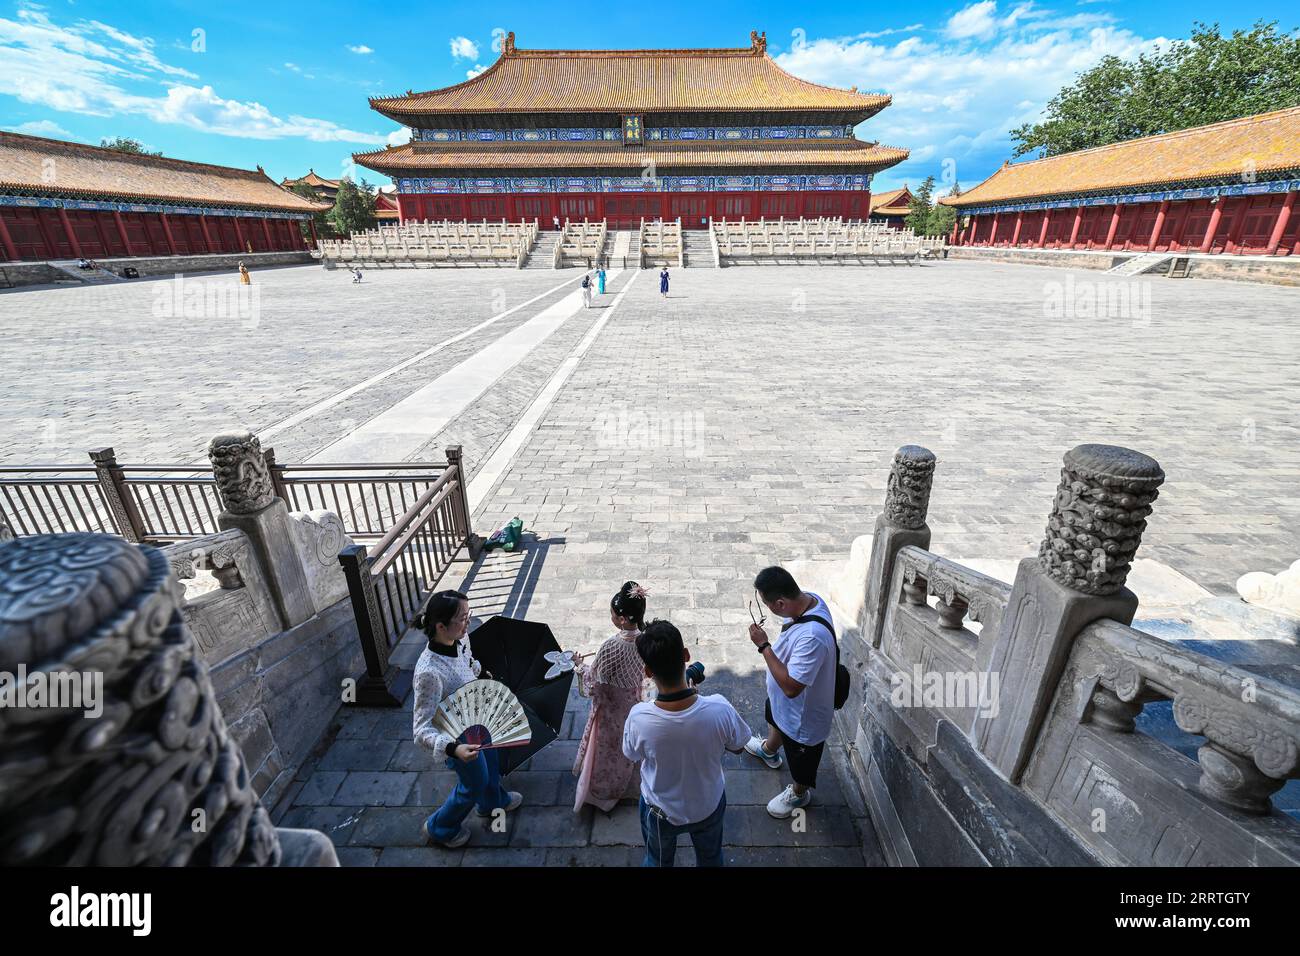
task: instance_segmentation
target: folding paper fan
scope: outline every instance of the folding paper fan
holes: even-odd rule
[[[531,741],[530,724],[522,704],[506,685],[496,680],[478,679],[466,684],[442,700],[432,721],[433,726],[457,740],[487,749],[525,745]]]

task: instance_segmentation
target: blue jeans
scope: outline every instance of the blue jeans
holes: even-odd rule
[[[456,772],[458,779],[457,785],[441,807],[425,821],[425,828],[436,841],[447,842],[459,833],[464,820],[475,806],[485,814],[509,804],[509,795],[500,782],[498,755],[496,750],[479,751],[475,759],[467,763],[455,758],[447,758],[446,767]]]
[[[696,853],[697,867],[719,867],[723,865],[723,824],[726,806],[725,792],[716,809],[702,821],[678,826],[651,812],[649,805],[642,796],[639,802],[641,827],[646,846],[646,854],[642,865],[646,867],[673,867],[678,836],[683,833],[689,834]]]

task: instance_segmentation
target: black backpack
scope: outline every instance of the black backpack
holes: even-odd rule
[[[590,284],[589,276],[584,275],[581,282],[581,286],[584,288],[588,288]]]
[[[851,676],[848,670],[840,661],[840,651],[836,634],[832,624],[826,619],[818,615],[809,614],[793,619],[788,626],[801,623],[814,622],[819,623],[827,629],[835,642],[836,652],[836,674],[834,696],[834,708],[839,711],[848,699],[851,681]]]

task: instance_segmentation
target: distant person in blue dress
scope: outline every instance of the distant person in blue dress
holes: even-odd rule
[[[597,272],[598,288],[597,290],[600,295],[604,295],[606,291],[606,272],[602,262],[598,267]]]
[[[667,298],[669,287],[669,283],[670,279],[667,267],[664,266],[660,274],[660,292],[662,297]]]

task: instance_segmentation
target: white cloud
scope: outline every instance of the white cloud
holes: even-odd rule
[[[139,115],[160,123],[180,125],[222,135],[261,139],[300,137],[314,141],[336,141],[380,145],[386,141],[383,135],[347,130],[330,121],[299,116],[277,117],[263,104],[224,99],[210,86],[175,82],[175,78],[198,79],[195,73],[157,60],[152,39],[135,37],[99,21],[80,21],[70,26],[55,25],[43,11],[29,4],[19,9],[15,19],[0,18],[0,94],[57,111],[107,117],[122,115]],[[285,68],[311,79],[297,64],[285,63]],[[156,94],[159,84],[167,88],[164,96]]]
[[[6,127],[9,131],[31,135],[63,139],[73,139],[74,135],[51,120],[40,120],[38,121],[30,121],[19,125]]]
[[[1024,4],[999,17],[993,0],[965,8],[984,7],[995,34],[991,41],[977,42],[972,35],[952,39],[945,33],[907,36],[892,42],[856,37],[810,39],[801,47],[775,57],[782,67],[799,77],[832,86],[890,93],[894,103],[858,129],[859,137],[911,150],[909,160],[878,175],[872,188],[880,192],[908,183],[915,185],[928,175],[943,176],[945,159],[955,161],[955,175],[965,189],[982,180],[1010,157],[1014,145],[1008,131],[1019,124],[1038,121],[1048,100],[1108,53],[1126,59],[1169,42],[1163,38],[1148,39],[1110,24],[1072,23],[1054,27]],[[971,30],[980,28],[973,16],[964,21]]]
[[[372,54],[374,51],[373,49],[363,44],[364,45],[347,45],[346,49],[355,54],[362,55]]]
[[[996,11],[997,7],[996,0],[983,0],[960,10],[949,19],[944,32],[949,38],[956,39],[973,38],[984,39],[991,38],[997,31]]]
[[[394,146],[402,145],[411,141],[411,129],[408,127],[400,127],[389,134],[386,141],[387,145]]]
[[[476,64],[474,67],[466,71],[466,79],[472,79],[486,71],[489,68],[480,64]]]
[[[478,58],[479,54],[479,48],[474,42],[467,38],[462,36],[458,36],[450,39],[450,48],[452,57],[456,59],[466,59],[473,60]]]

